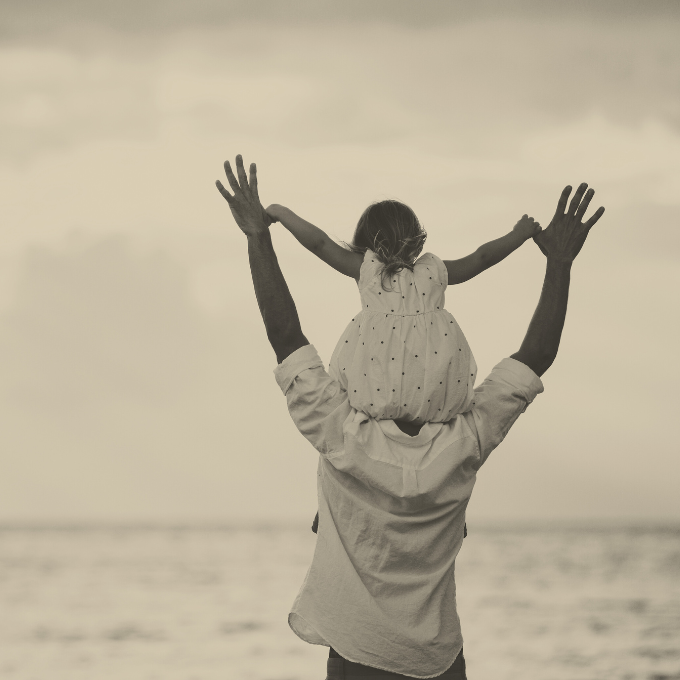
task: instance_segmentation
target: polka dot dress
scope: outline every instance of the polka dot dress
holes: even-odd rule
[[[443,262],[431,253],[424,254],[416,261],[413,272],[405,268],[385,282],[386,292],[381,285],[382,264],[371,250],[367,250],[360,272],[359,285],[362,310],[349,324],[339,341],[331,359],[330,372],[348,393],[350,406],[376,419],[397,419],[416,422],[444,422],[471,408],[476,370],[475,361],[464,335],[452,315],[444,309],[444,295],[448,280],[448,272]]]

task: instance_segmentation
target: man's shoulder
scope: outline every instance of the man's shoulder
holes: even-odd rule
[[[543,383],[537,374],[525,364],[515,359],[509,357],[503,359],[495,366],[487,377],[475,390],[476,394],[481,391],[490,384],[494,384],[500,386],[504,386],[508,389],[514,391],[518,391],[523,394],[529,404],[539,394],[544,391]]]

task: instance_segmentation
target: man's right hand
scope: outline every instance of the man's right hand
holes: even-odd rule
[[[572,263],[580,251],[592,226],[597,222],[604,212],[604,207],[600,207],[588,221],[583,224],[582,219],[594,194],[594,190],[590,189],[586,191],[588,185],[584,182],[578,188],[571,201],[568,211],[564,212],[572,189],[569,185],[564,189],[559,200],[556,212],[548,227],[534,237],[535,242],[546,257],[551,260]]]
[[[242,158],[239,154],[236,161],[238,181],[235,176],[228,161],[223,164],[228,181],[233,192],[233,196],[226,190],[220,181],[216,181],[217,188],[228,203],[235,221],[241,230],[248,236],[254,236],[266,232],[272,221],[261,204],[258,194],[256,167],[253,162],[250,167],[250,181],[247,180]]]

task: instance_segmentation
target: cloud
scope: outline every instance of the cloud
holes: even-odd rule
[[[71,13],[93,16],[91,23],[66,22],[70,29],[57,37],[15,38],[0,48],[0,154],[17,161],[60,148],[107,139],[162,139],[167,130],[182,130],[184,134],[214,136],[226,128],[291,148],[336,144],[380,145],[413,138],[443,153],[502,153],[529,131],[580,119],[596,113],[616,123],[634,126],[652,118],[679,129],[680,104],[674,92],[680,75],[679,13],[649,11],[643,18],[623,12],[617,21],[589,21],[587,8],[566,17],[543,12],[538,5],[517,14],[482,12],[471,21],[443,20],[445,5],[436,4],[431,16],[440,18],[424,27],[408,21],[394,23],[368,20],[358,4],[348,13],[354,19],[348,23],[327,22],[315,27],[294,20],[282,31],[278,22],[239,22],[235,19],[247,4],[200,27],[177,23],[157,35],[143,27],[160,5],[145,4],[140,11],[123,12],[117,4],[63,4],[56,25]],[[331,14],[345,3],[318,4]],[[112,29],[112,17],[119,17],[125,30]]]
[[[245,519],[313,517],[315,454],[294,430],[271,372],[275,362],[263,332],[252,332],[259,313],[254,301],[245,320],[237,309],[228,315],[207,314],[194,300],[187,269],[158,250],[135,251],[124,237],[114,235],[101,239],[73,238],[53,247],[33,248],[24,256],[13,306],[0,317],[0,409],[4,415],[0,436],[0,517],[44,520],[96,519]],[[308,479],[293,500],[281,480]],[[229,282],[243,298],[243,282]]]
[[[6,400],[16,404],[60,410],[118,398],[148,401],[163,401],[175,391],[169,388],[185,389],[199,365],[198,359],[205,350],[205,322],[192,306],[187,294],[186,274],[162,254],[132,258],[123,239],[112,238],[87,245],[74,243],[63,251],[35,247],[26,256],[18,284],[15,306],[2,317],[0,337],[5,364],[2,391]]]
[[[22,159],[102,138],[132,138],[147,137],[157,129],[157,113],[149,85],[149,77],[143,68],[105,54],[92,55],[85,60],[70,50],[42,48],[8,47],[0,51],[0,148],[0,157]]]
[[[4,34],[6,38],[54,32],[79,23],[91,26],[101,25],[123,31],[166,32],[180,28],[220,26],[247,21],[265,25],[318,24],[348,24],[385,23],[414,27],[426,27],[445,24],[458,24],[491,17],[550,20],[557,21],[567,18],[606,22],[654,17],[678,17],[680,11],[674,0],[649,0],[643,4],[632,0],[601,0],[595,3],[584,0],[567,3],[551,0],[514,0],[511,4],[500,0],[481,0],[471,3],[460,0],[425,0],[415,3],[405,0],[377,0],[367,3],[362,0],[346,0],[340,3],[329,0],[293,0],[283,3],[276,0],[263,0],[257,3],[244,3],[233,0],[196,0],[190,4],[174,0],[122,0],[114,4],[103,0],[39,0],[29,3],[16,3],[6,0],[2,4]]]
[[[291,519],[307,522],[314,514],[316,453],[294,428],[272,375],[274,363],[250,284],[244,247],[220,268],[216,260],[194,271],[159,247],[141,248],[119,234],[106,237],[74,237],[56,245],[31,248],[22,258],[13,303],[0,317],[0,470],[0,517],[8,520],[191,520]],[[629,250],[639,250],[640,257],[620,257],[618,224],[598,225],[574,270],[569,312],[559,358],[545,379],[546,389],[485,468],[473,511],[486,517],[663,516],[677,516],[678,508],[672,485],[678,467],[669,431],[677,377],[672,359],[679,338],[663,292],[677,288],[677,270],[672,259],[645,258],[643,246],[651,231],[641,226]],[[518,347],[538,297],[543,261],[529,246],[467,285],[448,292],[447,305],[458,318],[472,346],[482,374]],[[300,314],[305,333],[327,361],[341,331],[358,306],[356,289],[277,231],[275,238],[277,253]],[[651,220],[676,219],[678,208],[659,207]],[[641,215],[624,211],[610,218],[635,225]],[[642,451],[649,480],[638,484]],[[226,299],[210,293],[213,285],[228,289]],[[573,494],[579,495],[580,505],[572,507]]]
[[[338,238],[348,239],[361,211],[372,200],[393,196],[412,204],[429,231],[428,250],[453,259],[502,234],[526,211],[547,224],[563,185],[588,180],[607,210],[574,270],[574,283],[561,355],[548,377],[550,389],[504,447],[509,463],[496,467],[494,490],[511,486],[533,501],[504,508],[511,512],[558,512],[545,500],[529,494],[536,480],[523,474],[548,450],[564,454],[549,485],[557,494],[562,470],[591,470],[590,500],[578,511],[642,512],[655,491],[635,486],[639,451],[644,447],[659,486],[657,511],[678,514],[664,479],[674,479],[664,424],[674,393],[673,357],[677,340],[666,292],[677,288],[678,234],[678,3],[511,3],[398,3],[170,3],[124,3],[4,3],[0,57],[0,171],[5,229],[0,245],[5,309],[0,316],[0,398],[5,426],[0,432],[0,515],[174,517],[271,516],[282,508],[303,518],[314,505],[315,454],[294,429],[272,379],[273,358],[252,293],[244,241],[213,186],[224,159],[240,152],[258,163],[262,198],[289,205]],[[537,298],[544,263],[529,246],[448,297],[484,371],[518,347]],[[278,227],[273,238],[306,332],[326,359],[358,303],[354,283],[339,278]],[[481,496],[480,511],[495,513],[494,498]],[[631,418],[631,384],[639,401]],[[599,485],[615,491],[595,499]],[[83,238],[65,238],[76,226]],[[570,509],[565,495],[559,512]]]

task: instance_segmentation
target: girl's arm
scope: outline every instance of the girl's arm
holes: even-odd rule
[[[284,206],[273,204],[266,209],[267,213],[274,222],[279,222],[294,235],[299,242],[323,261],[341,273],[351,277],[358,281],[362,262],[364,256],[360,253],[355,253],[344,248],[335,242],[322,230],[301,218]]]
[[[540,225],[525,214],[516,225],[511,232],[502,237],[484,244],[469,256],[456,260],[443,261],[448,271],[448,281],[449,285],[462,283],[472,278],[501,261],[518,248],[527,240],[533,237],[541,231]]]

